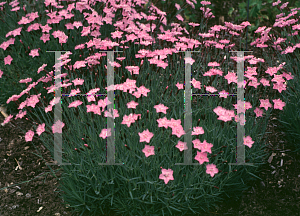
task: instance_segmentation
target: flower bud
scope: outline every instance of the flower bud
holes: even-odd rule
[[[83,145],[89,149],[92,149],[87,145],[89,144],[85,144]]]
[[[198,119],[197,126],[199,126],[200,120],[201,119]]]

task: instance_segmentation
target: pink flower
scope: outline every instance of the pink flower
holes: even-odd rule
[[[100,89],[101,88],[97,88],[90,90],[87,94],[87,95],[91,95],[97,93]],[[107,97],[104,99],[107,100]],[[110,104],[109,102],[108,104]]]
[[[39,56],[38,49],[34,49],[30,51],[32,52],[29,53],[29,56],[36,57],[34,56]]]
[[[193,84],[194,88],[196,88],[201,89],[201,85],[200,81],[196,81],[194,77],[192,81],[189,81]]]
[[[98,102],[98,106],[103,108],[102,109],[104,112],[105,107],[110,104],[112,103],[108,100],[106,99],[102,100],[104,99],[100,99]]]
[[[198,161],[199,161],[200,164],[203,164],[205,162],[209,162],[209,159],[207,157],[207,153],[204,153],[197,151],[197,154],[194,159]]]
[[[220,92],[219,93],[220,96],[218,97],[223,98],[228,98],[226,97],[230,94],[224,90],[223,90]]]
[[[20,95],[14,95],[12,96],[8,99],[6,103],[8,103],[6,104],[10,103],[10,101],[16,101],[22,96]]]
[[[244,144],[248,146],[250,148],[251,148],[253,143],[255,142],[251,140],[253,139],[249,136],[245,137],[247,138],[243,138],[244,142]]]
[[[212,3],[208,1],[201,1],[200,3],[203,5],[210,5]]]
[[[232,81],[233,82],[237,83],[237,77],[235,73],[236,72],[227,72],[229,73],[225,76],[223,77],[226,79],[227,79],[229,85]]]
[[[73,64],[73,69],[78,69],[86,66],[85,63],[86,65],[86,61],[76,61],[74,65]]]
[[[283,110],[283,107],[287,104],[279,99],[275,99],[273,100],[274,104],[274,109],[278,109]]]
[[[220,64],[216,62],[210,62],[209,61],[208,66],[214,66],[212,67],[220,66]]]
[[[290,2],[285,2],[287,3],[282,4],[280,7],[281,10],[285,8],[289,3]]]
[[[187,150],[188,149],[187,144],[186,142],[178,141],[178,143],[175,147],[179,149],[180,151]]]
[[[154,146],[145,145],[145,148],[141,151],[146,154],[144,155],[147,157],[151,155],[155,155],[154,148]]]
[[[183,84],[179,84],[179,83],[178,81],[176,85],[178,89],[183,89]]]
[[[0,45],[0,49],[1,48],[5,50],[7,49],[10,44],[7,40],[6,42],[4,42]]]
[[[178,20],[183,21],[184,21],[183,17],[179,14],[177,14],[176,17]]]
[[[140,98],[141,97],[141,93],[137,91],[132,94],[133,95],[137,98]]]
[[[212,153],[211,149],[213,146],[213,144],[205,142],[207,141],[205,140],[204,139],[203,144],[202,142],[200,146],[201,152],[205,152]]]
[[[180,119],[176,120],[172,118],[171,119],[170,121],[169,119],[169,124],[168,124],[170,128],[171,126],[172,129],[177,127],[181,125],[181,120]]]
[[[235,121],[238,123],[239,121],[240,125],[245,125],[246,121],[245,118],[245,113],[243,116],[242,114],[240,118],[237,114],[235,117]]]
[[[139,104],[137,103],[138,102],[132,101],[126,104],[128,108],[131,108],[136,109],[136,106]]]
[[[53,133],[62,133],[62,128],[63,128],[65,124],[59,120],[54,124],[53,123],[52,129]]]
[[[34,108],[35,106],[39,101],[38,97],[39,98],[41,94],[41,93],[38,95],[33,95],[29,98],[26,99],[27,103],[27,106],[30,106]]]
[[[222,49],[226,46],[225,45],[217,43],[218,44],[213,45],[217,48]]]
[[[277,67],[270,67],[264,72],[267,73],[271,76],[272,76],[277,73],[278,69]]]
[[[182,125],[178,126],[174,128],[172,128],[172,135],[176,135],[179,139],[183,134],[184,136],[185,132],[182,126],[180,126]]]
[[[73,26],[77,28],[77,29],[81,26],[83,26],[82,22],[78,21],[74,21],[73,24]]]
[[[194,65],[192,64],[196,61],[190,57],[186,57],[188,58],[185,58],[185,63],[190,63],[188,64]]]
[[[125,115],[123,116],[123,120],[121,124],[126,124],[129,128],[132,122],[133,124],[135,121],[133,118],[132,113],[131,115],[127,115],[129,116]]]
[[[5,66],[6,64],[10,65],[12,60],[14,59],[9,55],[8,56],[4,58],[4,62]]]
[[[165,117],[161,119],[157,119],[158,125],[158,127],[165,127],[166,129],[170,126],[168,126],[169,122],[169,119],[168,121],[166,117]]]
[[[138,92],[145,96],[146,97],[147,97],[147,93],[151,91],[143,86],[141,86],[137,89],[138,91]]]
[[[52,107],[54,106],[50,105],[46,107],[45,108],[45,113],[52,111]]]
[[[108,61],[109,64],[114,67],[121,67],[121,65],[120,64],[116,62],[112,62]]]
[[[25,134],[25,141],[27,142],[32,141],[32,139],[34,135],[34,131],[30,130]]]
[[[102,129],[101,133],[99,134],[99,138],[100,137],[104,139],[107,137],[111,136],[111,129],[110,128],[108,129]]]
[[[277,89],[281,94],[282,90],[286,90],[286,85],[282,83],[274,83],[273,89]]]
[[[4,71],[0,70],[0,78],[2,78],[3,72]]]
[[[181,8],[179,4],[175,3],[175,8],[176,6],[177,10],[181,10],[179,9]]]
[[[6,124],[12,119],[13,115],[10,115],[6,118],[5,118],[4,122],[0,125],[4,126]]]
[[[125,67],[132,75],[132,73],[135,74],[139,74],[139,67],[137,66],[127,66]]]
[[[118,38],[122,38],[122,36],[123,32],[117,31],[111,33],[113,39]]]
[[[42,124],[41,124],[37,127],[36,132],[39,136],[45,131],[45,123],[44,123]]]
[[[49,31],[53,28],[51,27],[47,24],[44,26],[40,25],[42,26],[40,26],[42,30],[42,32],[46,32],[49,33]]]
[[[149,143],[151,138],[155,135],[154,134],[150,132],[149,132],[148,128],[146,131],[145,129],[142,133],[138,133],[140,137],[140,142],[145,142]]]
[[[258,108],[257,106],[256,109],[254,111],[256,115],[256,117],[262,117],[263,111],[263,110]]]
[[[32,81],[32,78],[25,78],[27,79],[23,79],[18,82],[20,83],[27,83]]]
[[[272,5],[273,6],[275,6],[281,3],[281,1],[279,0],[277,2],[273,2]]]
[[[64,25],[67,27],[65,28],[70,29],[74,29],[74,27],[72,23],[68,23]]]
[[[23,16],[22,18],[18,23],[19,25],[23,24],[27,24],[30,23],[30,20]]]
[[[197,135],[204,134],[204,131],[202,127],[194,127],[191,135]]]
[[[79,100],[77,100],[72,102],[71,102],[68,107],[68,108],[72,107],[76,107],[82,104],[83,102]]]
[[[16,29],[7,33],[6,36],[7,37],[11,35],[13,35],[15,37],[18,35],[22,35],[20,34],[23,27],[20,27]]]
[[[166,110],[168,109],[170,109],[162,104],[158,104],[160,105],[155,105],[154,108],[155,108],[157,113],[160,112],[161,112],[165,114],[166,114]]]
[[[23,111],[21,109],[17,115],[16,114],[15,120],[18,118],[22,119],[27,113],[27,111]]]
[[[265,86],[270,86],[269,81],[264,78],[263,78],[259,81]]]
[[[90,32],[90,30],[91,26],[84,27],[83,25],[83,30],[81,32],[81,36],[85,36],[89,34]]]
[[[82,85],[84,81],[83,79],[78,78],[72,81],[76,87],[77,84],[78,85]]]
[[[218,169],[217,169],[216,165],[212,164],[207,164],[206,167],[206,173],[211,175],[211,177],[214,177],[215,174],[218,173]]]
[[[61,98],[60,97],[56,97],[52,99],[49,103],[51,106],[55,106],[55,104],[58,104],[61,100]]]
[[[272,105],[269,101],[268,99],[263,100],[265,99],[259,99],[261,104],[260,103],[260,107],[264,107],[267,111],[270,106],[271,109]]]
[[[90,104],[92,105],[86,105],[87,109],[87,112],[94,112],[96,114],[101,115],[100,108],[100,107],[95,104]]]
[[[68,97],[74,96],[75,95],[79,93],[80,93],[80,91],[78,87],[75,91],[75,89],[72,89]]]
[[[238,100],[237,104],[234,105],[235,109],[237,109],[237,114],[241,113],[245,113],[245,105],[244,101]]]
[[[164,181],[166,185],[169,181],[170,180],[174,180],[173,174],[173,170],[170,169],[166,170],[168,169],[162,169],[162,174],[160,174],[159,179],[165,180]]]
[[[112,114],[112,109],[110,109],[109,112],[107,111],[104,112],[104,117],[108,117],[112,118],[112,116],[115,120],[115,117],[119,117],[118,110],[114,109]],[[134,118],[132,119],[136,119],[135,115],[129,114]]]
[[[44,34],[40,37],[40,41],[41,40],[45,43],[50,40],[50,34]]]
[[[33,30],[39,30],[40,26],[40,24],[38,23],[33,23],[35,24],[31,24],[27,29],[27,32],[29,32]]]
[[[207,91],[213,93],[217,91],[218,90],[213,87],[209,86],[205,86],[206,90]]]
[[[201,24],[191,22],[189,23],[188,24],[194,27],[199,26]]]

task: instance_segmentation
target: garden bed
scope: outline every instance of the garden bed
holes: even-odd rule
[[[25,142],[24,135],[19,127],[26,131],[31,128],[31,123],[23,119],[19,119],[0,127],[0,136],[1,140],[0,145],[0,168],[1,172],[0,179],[0,187],[2,188],[12,183],[17,184],[24,181],[29,182],[0,191],[1,202],[0,207],[0,215],[6,216],[19,215],[34,215],[38,214],[47,215],[72,215],[70,210],[58,196],[57,189],[58,183],[56,179],[50,175],[44,176],[40,176],[50,171],[43,160],[35,154],[39,155],[34,146],[35,145],[47,162],[51,162],[50,153],[39,140],[33,139],[33,144]],[[242,199],[237,201],[233,200],[229,200],[223,203],[216,212],[211,212],[217,215],[265,215],[275,216],[278,215],[296,215],[300,210],[300,197],[299,193],[300,187],[300,155],[291,152],[289,144],[281,138],[283,132],[277,130],[277,125],[276,116],[272,115],[266,131],[271,132],[267,137],[267,142],[271,143],[271,148],[267,149],[269,155],[275,154],[268,164],[263,165],[262,169],[258,176],[263,180],[256,180],[250,190],[244,191]],[[4,122],[4,118],[1,114],[0,121]],[[57,170],[59,167],[53,165],[53,169]],[[16,168],[19,164],[22,170]]]

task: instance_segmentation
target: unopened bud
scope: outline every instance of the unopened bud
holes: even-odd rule
[[[92,149],[87,145],[89,144],[85,144],[83,145],[89,149]]]

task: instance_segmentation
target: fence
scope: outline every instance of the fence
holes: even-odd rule
[[[198,96],[207,95],[219,95],[217,94],[192,94],[190,82],[191,82],[191,64],[185,60],[185,84],[186,82],[184,93],[185,110],[184,119],[184,140],[187,144],[188,149],[184,151],[184,163],[177,163],[174,165],[201,165],[198,163],[192,163],[192,116],[191,103],[192,95]],[[115,163],[115,137],[113,111],[111,117],[107,117],[107,131],[111,130],[111,136],[107,136],[107,163],[99,163],[99,165],[124,165],[124,163]],[[253,165],[253,163],[245,163],[245,146],[242,139],[245,137],[245,130],[244,125],[237,123],[237,163],[228,163],[228,165]],[[62,133],[54,133],[54,163],[46,163],[46,165],[71,165],[71,163],[62,163]],[[110,64],[107,64],[107,91],[108,99],[111,103],[107,105],[107,110],[114,110],[114,89],[110,90],[108,87],[113,87],[114,83],[114,66]],[[61,102],[61,79],[59,76],[61,73],[61,60],[57,60],[61,57],[61,53],[66,51],[46,51],[49,52],[55,52],[55,89],[56,87],[55,98],[59,98]],[[238,83],[244,83],[244,52],[253,52],[251,51],[229,51],[232,52],[237,52],[237,58],[243,61],[238,60],[237,65]],[[62,121],[62,112],[61,103],[55,103],[54,120],[55,122]],[[243,85],[237,88],[237,94],[227,94],[230,96],[237,96],[237,101],[244,101],[244,88]],[[123,52],[121,51],[98,51],[101,52],[107,52],[107,60],[114,63],[114,52]],[[199,51],[179,51],[181,52],[185,52],[185,59],[190,58],[191,56],[191,52],[201,52]],[[245,113],[243,112],[237,114],[239,118],[245,119]],[[107,95],[105,94],[93,94],[96,95]],[[86,95],[85,93],[80,95]]]

